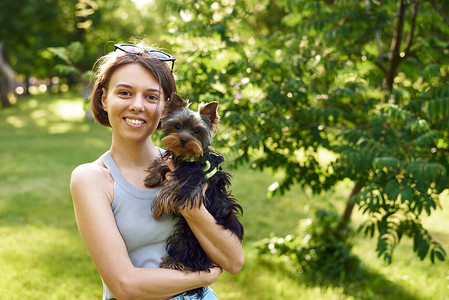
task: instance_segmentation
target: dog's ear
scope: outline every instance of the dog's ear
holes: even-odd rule
[[[168,115],[172,112],[184,107],[188,107],[189,106],[189,102],[185,100],[180,96],[177,93],[173,92],[168,102],[166,103],[163,114],[164,116]]]
[[[171,107],[179,109],[179,108],[183,107],[187,107],[189,106],[189,102],[185,100],[180,96],[177,93],[173,92],[170,98],[169,104]]]
[[[216,101],[212,101],[214,102],[206,103],[208,104],[201,103],[198,110],[199,114],[208,118],[211,122],[211,126],[214,132],[218,131],[220,117],[217,110],[218,110],[218,104],[220,104]]]

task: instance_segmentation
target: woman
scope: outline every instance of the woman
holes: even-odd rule
[[[210,258],[218,267],[202,272],[185,272],[159,268],[160,259],[166,254],[165,243],[172,230],[174,222],[170,216],[165,216],[157,221],[152,218],[151,203],[158,189],[146,189],[143,183],[147,175],[146,170],[154,159],[161,156],[162,150],[155,146],[152,139],[152,133],[157,129],[163,108],[169,97],[177,89],[172,72],[165,61],[172,61],[172,68],[175,59],[168,54],[134,45],[116,45],[116,49],[98,60],[97,77],[92,96],[91,108],[96,119],[100,124],[112,128],[112,141],[110,149],[94,162],[79,166],[73,171],[71,179],[71,189],[78,227],[88,251],[102,278],[104,288],[103,299],[168,299],[194,288],[205,287],[205,299],[216,299],[215,293],[207,286],[216,281],[222,269],[234,274],[240,271],[244,261],[241,243],[236,236],[216,224],[214,219],[203,206],[192,208],[181,211],[204,250]]]

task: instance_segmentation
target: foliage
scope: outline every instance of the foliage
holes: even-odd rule
[[[0,40],[4,42],[6,54],[12,67],[17,74],[22,74],[28,76],[35,76],[41,78],[53,73],[51,64],[46,64],[40,54],[41,50],[53,44],[59,45],[64,43],[72,36],[71,15],[73,13],[65,4],[68,0],[47,0],[44,5],[39,1],[23,0],[19,1],[9,0],[5,0],[0,2],[0,10],[2,13],[2,18],[0,18]]]
[[[341,155],[332,166],[336,172],[354,179],[364,170],[368,170],[364,187],[358,195],[354,196],[351,200],[359,205],[362,211],[369,214],[371,218],[360,229],[374,238],[376,230],[379,234],[377,252],[391,262],[394,248],[404,235],[414,239],[414,250],[422,260],[429,251],[431,261],[444,259],[446,253],[439,243],[432,238],[429,232],[422,227],[420,216],[424,212],[429,216],[434,209],[441,208],[438,197],[448,185],[446,144],[442,141],[446,140],[448,127],[445,109],[437,110],[436,106],[444,108],[449,99],[445,96],[447,88],[428,91],[419,98],[401,107],[394,104],[377,105],[379,114],[373,116],[365,128],[348,129],[343,131],[336,148]],[[356,174],[353,166],[364,166]],[[436,117],[437,113],[444,118]]]
[[[327,190],[346,178],[354,182],[356,194],[349,198],[344,218],[350,218],[353,205],[357,205],[368,219],[361,229],[373,236],[378,235],[377,253],[391,263],[394,248],[404,235],[415,239],[414,250],[421,259],[429,255],[431,261],[445,259],[445,250],[422,225],[422,213],[431,214],[439,207],[439,195],[448,185],[449,153],[449,117],[447,91],[449,68],[447,38],[449,31],[442,8],[427,1],[261,1],[171,1],[167,5],[172,12],[168,30],[184,33],[171,42],[185,64],[179,64],[177,73],[182,94],[199,101],[220,100],[223,117],[222,121],[230,129],[220,137],[237,154],[236,163],[242,163],[250,160],[252,167],[282,171],[285,175],[278,188],[282,194],[296,184],[310,187],[316,194]],[[324,160],[322,154],[331,152]]]
[[[62,76],[69,77],[75,83],[81,84],[81,93],[85,99],[85,103],[84,108],[87,111],[89,103],[89,97],[91,92],[92,86],[89,85],[93,73],[90,70],[83,72],[80,69],[79,64],[83,57],[85,52],[85,48],[81,42],[73,42],[66,47],[52,47],[48,48],[49,52],[63,62],[55,65],[55,70]]]
[[[76,65],[82,58],[84,54],[84,48],[81,42],[73,42],[66,47],[52,47],[48,48],[49,52],[64,62],[63,64],[59,64],[55,65],[56,71],[63,75],[71,75],[73,76],[86,77],[81,75],[81,71],[79,69]]]
[[[78,42],[83,43],[84,51],[82,57],[77,57],[77,68],[82,72],[90,70],[98,57],[113,49],[111,45],[115,42],[129,42],[132,37],[144,39],[149,35],[156,40],[161,30],[159,25],[162,15],[149,5],[141,9],[137,9],[136,5],[130,0],[50,0],[42,1],[20,0],[2,0],[0,4],[2,15],[0,19],[0,41],[4,42],[6,54],[11,65],[18,77],[18,81],[24,81],[24,77],[35,77],[43,79],[58,75],[61,76],[61,65],[47,48],[68,47],[71,43]],[[64,74],[71,70],[65,69]],[[55,69],[57,64],[59,71]]]
[[[352,235],[351,231],[343,231],[338,228],[339,222],[339,215],[332,211],[328,211],[321,209],[316,211],[314,220],[308,219],[301,223],[299,231],[294,235],[289,235],[284,238],[272,237],[258,242],[256,246],[261,254],[272,254],[287,257],[296,264],[305,277],[315,283],[328,284],[331,282],[339,282],[350,278],[355,279],[359,273],[359,260],[351,253],[352,245]]]

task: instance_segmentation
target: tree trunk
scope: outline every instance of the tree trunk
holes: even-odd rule
[[[361,184],[357,183],[356,182],[347,200],[345,209],[343,213],[340,221],[338,227],[341,230],[346,230],[351,219],[351,217],[355,204],[351,199],[351,198],[359,193],[363,187]]]
[[[0,75],[0,97],[1,107],[7,107],[11,105],[8,98],[8,85],[5,79]]]
[[[401,52],[401,47],[403,43],[404,27],[405,19],[407,14],[406,11],[409,5],[405,0],[400,0],[397,13],[397,22],[396,27],[394,32],[389,54],[388,56],[389,64],[388,70],[386,70],[385,84],[387,89],[391,93],[393,89],[394,80],[397,74],[397,71],[401,62],[409,55],[415,31],[416,21],[418,13],[419,1],[412,1],[412,11],[410,19],[410,26],[411,28],[405,44]]]
[[[387,89],[391,92],[393,88],[394,78],[396,77],[397,69],[401,61],[400,51],[403,35],[403,31],[405,18],[405,14],[407,5],[404,0],[400,0],[397,15],[397,21],[396,28],[393,34],[394,34],[391,45],[388,59],[390,64],[385,78]]]
[[[30,77],[27,73],[25,76],[25,77],[24,95],[30,95],[29,89],[30,87]]]
[[[3,47],[3,42],[0,42],[0,95],[2,107],[9,106],[11,105],[10,101],[10,97],[14,97],[15,95],[14,89],[15,77],[14,71],[12,69],[9,65],[4,54]]]

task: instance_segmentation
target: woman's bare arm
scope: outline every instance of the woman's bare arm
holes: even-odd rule
[[[203,249],[211,260],[225,270],[232,274],[238,273],[241,269],[244,263],[244,258],[241,241],[239,239],[232,231],[225,229],[220,225],[216,223],[215,219],[202,204],[199,208],[186,209],[180,212],[188,223],[192,231],[199,242]]]

